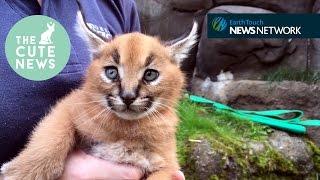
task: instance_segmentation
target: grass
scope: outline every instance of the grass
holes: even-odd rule
[[[178,145],[179,161],[183,166],[186,162],[188,157],[186,143],[191,140],[196,140],[204,138],[208,139],[214,144],[215,148],[222,150],[226,153],[231,155],[236,153],[242,150],[247,148],[244,142],[249,141],[262,141],[266,140],[269,131],[271,130],[265,126],[253,123],[249,121],[241,119],[236,118],[228,114],[224,113],[215,113],[211,107],[202,106],[191,102],[186,98],[181,101],[178,109],[179,115],[181,120],[177,135]]]
[[[181,120],[177,135],[178,154],[180,165],[183,167],[188,179],[194,179],[190,177],[193,175],[192,159],[190,161],[191,150],[195,140],[207,139],[211,144],[213,150],[222,154],[226,157],[232,157],[240,167],[243,175],[249,175],[248,170],[253,163],[259,174],[266,174],[276,172],[292,174],[297,174],[297,170],[291,161],[285,158],[279,153],[274,150],[267,142],[268,135],[272,130],[268,127],[245,120],[237,118],[231,115],[224,113],[217,113],[210,107],[204,106],[190,102],[186,97],[180,103],[178,110],[179,115]],[[265,152],[256,154],[252,152],[248,145],[248,142],[257,142],[265,144]],[[224,177],[221,173],[218,177]]]
[[[307,142],[309,143],[309,146],[314,153],[313,159],[315,167],[315,168],[319,173],[320,171],[320,147],[318,147],[313,143],[311,141]]]
[[[265,74],[262,78],[262,80],[271,81],[282,81],[286,80],[291,81],[299,81],[304,82],[309,84],[313,84],[320,83],[320,72],[305,71],[289,69],[287,68],[281,68],[273,72]]]
[[[222,113],[215,113],[211,107],[202,106],[192,103],[188,99],[184,99],[180,102],[179,111],[179,115],[181,120],[177,135],[178,143],[178,149],[183,152],[180,152],[180,163],[184,164],[185,162],[184,152],[185,143],[190,140],[196,140],[200,138],[208,137],[213,140],[216,141],[217,145],[222,146],[226,150],[231,153],[232,153],[236,150],[224,145],[219,143],[219,139],[223,138],[223,141],[228,141],[228,142],[237,146],[242,146],[245,137],[254,140],[262,140],[266,139],[269,130],[267,127],[250,122],[245,120],[241,120],[234,117],[228,114]],[[214,135],[215,137],[211,136]]]

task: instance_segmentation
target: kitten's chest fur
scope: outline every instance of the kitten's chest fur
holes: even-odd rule
[[[133,165],[143,170],[147,174],[155,171],[165,166],[164,157],[154,152],[150,149],[143,145],[139,146],[138,144],[133,145],[128,143],[127,141],[120,140],[116,142],[98,142],[93,144],[91,143],[86,145],[85,149],[86,153],[102,159],[117,163],[128,164]]]
[[[162,121],[156,120],[158,121],[143,120],[139,122],[129,122],[112,118],[105,122],[103,126],[94,122],[86,125],[86,127],[79,127],[79,145],[88,153],[96,157],[118,163],[130,164],[139,167],[147,174],[155,171],[165,166],[166,144],[174,144],[175,123],[175,119],[170,115],[165,118],[171,118],[173,122]],[[172,153],[172,148],[167,151]]]

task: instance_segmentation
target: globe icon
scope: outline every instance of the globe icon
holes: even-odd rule
[[[213,30],[221,32],[219,31],[221,31],[225,30],[227,26],[227,22],[224,18],[220,17],[215,17],[212,21],[211,25],[212,25]]]

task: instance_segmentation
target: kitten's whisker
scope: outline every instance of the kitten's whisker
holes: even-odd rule
[[[178,105],[178,101],[177,103],[176,101],[174,106],[178,106],[179,107],[178,108],[174,110],[178,111],[176,110],[179,109],[180,109],[184,111],[185,112],[189,111],[188,110],[187,108],[180,106],[179,106]],[[169,101],[169,100],[162,98],[159,97],[158,99],[161,99],[165,101]],[[173,102],[172,100],[171,102]]]
[[[162,117],[165,117],[157,110],[154,111],[159,115],[162,120],[166,120]]]
[[[90,113],[99,109],[100,108],[98,103],[97,105],[95,105],[87,110],[90,110],[88,111],[85,110],[82,112],[77,116],[76,115],[75,121],[80,121],[82,122],[77,124],[78,127],[83,125],[91,121],[87,120],[83,120],[83,119],[85,116],[89,116]]]
[[[79,120],[77,119],[83,115],[83,114],[87,114],[92,113],[90,112],[97,110],[95,109],[99,108],[99,104],[97,104],[93,106],[88,108],[89,111],[88,111],[84,108],[83,107],[84,111],[80,112],[80,114],[75,117],[75,120]]]
[[[92,101],[86,102],[72,103],[73,104],[70,103],[69,105],[83,105],[97,103],[102,103],[105,101],[101,100],[99,101]]]
[[[159,119],[162,119],[160,120],[165,121],[164,116],[165,115],[162,115],[159,111],[155,110],[155,113],[159,115],[159,117],[158,115]],[[164,129],[160,129],[163,131],[164,133]]]
[[[101,96],[101,94],[93,92],[86,91],[82,89],[80,89],[80,91],[88,94],[98,95]]]
[[[162,108],[167,109],[170,111],[172,111],[177,112],[175,108],[174,110],[174,108],[167,105],[159,102],[156,102],[154,103],[160,107],[164,107]]]
[[[175,101],[164,98],[159,97],[156,99],[162,100],[171,105],[174,106],[178,105],[178,101]]]
[[[155,108],[154,110],[154,115],[155,115],[157,119],[162,119],[163,120],[160,116],[159,118],[159,113]]]
[[[171,113],[170,114],[175,116],[177,113],[178,112],[173,111],[175,110],[171,108],[169,109],[168,109],[167,113]],[[160,113],[158,110],[154,110],[156,111],[161,115],[164,113]]]
[[[94,139],[94,137],[98,131],[102,128],[102,123],[104,123],[100,121],[98,124],[99,124],[98,127],[95,127],[94,130],[93,134],[92,132],[92,137],[90,138]],[[103,109],[103,110],[92,118],[93,121],[99,117],[101,115],[107,111],[107,109]]]
[[[102,117],[103,120],[98,122],[98,126],[94,128],[94,130],[92,134],[91,139],[94,139],[95,134],[102,128],[105,122],[103,121],[107,121],[105,119],[109,118],[109,115],[111,111],[110,110],[105,108],[106,109],[103,109],[99,112],[93,117],[87,120],[86,121],[86,122],[90,122],[96,120],[106,112],[108,113],[106,115]]]

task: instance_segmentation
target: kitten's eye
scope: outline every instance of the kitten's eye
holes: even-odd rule
[[[143,79],[147,82],[149,82],[153,81],[157,79],[159,75],[159,72],[153,69],[147,69],[144,74],[144,75]]]
[[[109,66],[105,67],[105,73],[108,78],[112,80],[114,80],[118,78],[118,71],[116,67],[114,66]]]

